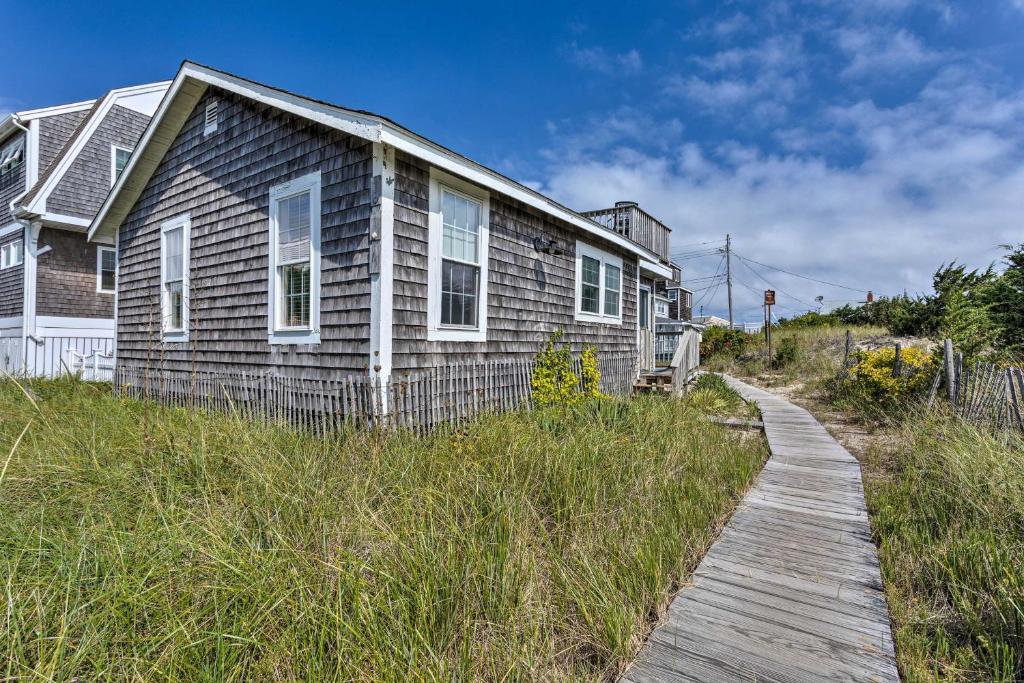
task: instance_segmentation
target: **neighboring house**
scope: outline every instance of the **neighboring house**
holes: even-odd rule
[[[60,374],[74,362],[72,350],[80,357],[98,352],[112,354],[114,345],[113,325],[116,257],[112,249],[87,243],[86,230],[126,162],[166,90],[167,82],[112,90],[100,99],[11,114],[0,122],[0,342],[0,366],[8,371],[39,375]]]
[[[117,366],[159,368],[166,373],[214,371],[328,380],[356,375],[395,379],[426,369],[469,361],[530,360],[553,331],[560,328],[575,350],[590,342],[604,355],[637,355],[638,299],[645,283],[672,279],[666,234],[651,243],[606,227],[526,187],[379,116],[306,98],[187,61],[181,68],[130,161],[90,227],[90,240],[118,249]]]
[[[729,321],[718,316],[712,315],[708,315],[704,316],[696,316],[692,319],[694,323],[706,326],[715,327],[729,327]]]
[[[692,291],[677,284],[668,284],[666,296],[668,301],[666,319],[670,321],[681,321],[686,322],[692,320],[692,307],[693,297]]]

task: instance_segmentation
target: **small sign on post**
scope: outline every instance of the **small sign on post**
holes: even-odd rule
[[[771,308],[775,303],[775,291],[767,288],[764,292],[765,322],[765,332],[768,354],[767,362],[770,369],[772,363],[771,324],[772,319],[771,314]]]
[[[764,305],[769,306],[775,305],[775,291],[770,289],[764,291]]]

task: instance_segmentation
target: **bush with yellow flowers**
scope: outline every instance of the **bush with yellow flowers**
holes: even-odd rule
[[[589,344],[583,348],[580,359],[580,377],[574,372],[572,355],[569,345],[561,343],[562,331],[557,329],[544,344],[536,358],[531,384],[533,399],[538,406],[558,405],[574,405],[585,399],[601,397],[600,388],[600,375],[596,348]]]
[[[849,380],[854,390],[863,397],[881,403],[894,403],[902,399],[922,393],[928,388],[935,365],[935,361],[932,355],[921,349],[912,347],[901,350],[900,358],[901,366],[899,374],[894,374],[896,357],[895,347],[884,347],[876,350],[859,351],[855,355],[856,364],[850,369]]]

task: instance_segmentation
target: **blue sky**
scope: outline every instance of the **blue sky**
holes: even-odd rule
[[[582,210],[632,198],[673,227],[674,251],[688,255],[730,231],[739,255],[823,280],[884,293],[927,290],[934,267],[955,257],[981,266],[1000,256],[999,244],[1024,240],[1024,0],[991,0],[957,3],[934,0],[763,0],[754,2],[554,3],[496,3],[492,6],[443,3],[258,3],[100,4],[4,3],[8,54],[20,56],[0,73],[0,111],[16,110],[93,97],[112,87],[169,78],[185,57],[334,103],[376,111]],[[780,291],[780,314],[795,312],[822,295],[827,305],[861,297],[860,292],[814,283],[742,260],[735,265],[738,319],[759,319],[758,292],[769,283]],[[720,258],[712,253],[682,261],[695,289],[710,286]],[[724,311],[724,286],[697,293],[706,313]]]

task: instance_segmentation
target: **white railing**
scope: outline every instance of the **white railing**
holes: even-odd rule
[[[73,374],[78,374],[84,381],[107,382],[113,381],[115,362],[115,357],[113,353],[105,353],[99,350],[95,350],[89,354],[83,354],[70,347],[67,351],[67,363],[69,371]]]
[[[700,363],[700,344],[702,337],[701,331],[695,327],[687,326],[678,334],[678,342],[669,366],[672,371],[672,384],[676,391],[682,391],[695,375]]]

